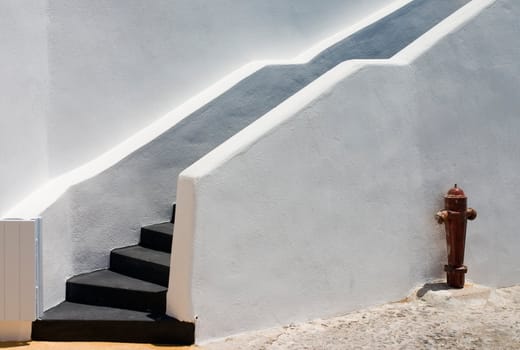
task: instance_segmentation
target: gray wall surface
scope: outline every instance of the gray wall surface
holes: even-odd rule
[[[47,22],[45,15],[46,1],[42,0],[21,1],[15,0],[1,0],[0,5],[0,168],[0,214],[28,194],[47,179],[47,166],[46,113],[48,102],[48,84],[46,26]]]
[[[246,1],[228,0],[126,0],[49,0],[49,65],[51,69],[50,104],[48,125],[49,141],[49,167],[52,175],[56,175],[80,165],[116,145],[197,93],[236,69],[253,60],[291,58],[312,44],[329,36],[387,4],[391,0],[330,0],[322,3],[311,0],[250,0]]]
[[[389,58],[469,0],[441,0],[434,2],[427,0],[416,0],[397,11],[339,42],[316,56],[308,64],[268,66],[252,74],[148,144],[97,176],[72,187],[43,213],[44,225],[44,254],[45,306],[60,301],[64,280],[71,275],[107,267],[110,249],[137,243],[140,226],[168,220],[176,193],[177,177],[181,171],[319,76],[342,61],[354,58]],[[57,239],[67,253],[60,257],[53,254]],[[47,269],[55,272],[47,274]]]
[[[0,160],[5,171],[0,174],[0,217],[47,181],[96,158],[144,128],[207,87],[252,60],[291,58],[315,43],[358,21],[392,1],[388,0],[331,0],[321,4],[311,0],[298,1],[298,6],[292,1],[266,0],[239,1],[231,0],[92,0],[2,0],[0,4],[0,36],[3,45],[0,57],[2,78],[0,85],[2,92],[0,110]]]
[[[245,331],[340,314],[365,306],[400,300],[418,283],[444,276],[442,268],[447,259],[444,227],[435,223],[434,214],[443,207],[443,194],[457,182],[469,197],[469,203],[480,215],[468,225],[466,260],[469,281],[492,286],[506,286],[520,283],[520,238],[516,212],[520,205],[520,117],[520,26],[520,1],[499,0],[465,25],[454,30],[411,63],[405,65],[402,58],[365,66],[351,75],[341,66],[309,86],[271,114],[259,120],[180,174],[176,227],[174,236],[168,307],[169,314],[184,319],[196,319],[197,341],[203,341]]]
[[[299,1],[297,7],[290,1],[186,1],[143,1],[72,1],[48,0],[48,45],[50,74],[49,111],[46,119],[49,172],[50,176],[58,175],[100,154],[158,118],[200,90],[251,60],[292,58],[311,45],[345,28],[390,2],[386,0],[354,1],[334,0],[319,4],[312,0]],[[97,176],[72,187],[43,213],[44,308],[52,306],[63,300],[65,279],[75,274],[106,267],[110,249],[136,243],[140,226],[165,220],[170,216],[171,204],[175,200],[176,180],[179,172],[261,114],[251,119],[219,125],[219,118],[206,126],[203,116],[189,126],[189,122],[178,124],[187,127],[168,132]],[[57,246],[65,253],[59,256],[54,253]]]

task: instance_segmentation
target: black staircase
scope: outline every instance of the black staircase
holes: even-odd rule
[[[194,343],[194,324],[180,321],[165,315],[166,297],[169,275],[170,256],[173,234],[174,204],[172,220],[168,222],[142,227],[139,245],[115,249],[110,253],[110,268],[71,277],[66,284],[66,301],[45,312],[41,318],[33,323],[31,339],[53,341],[108,341],[188,345]]]

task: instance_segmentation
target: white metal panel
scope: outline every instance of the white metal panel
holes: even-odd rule
[[[5,320],[5,291],[6,287],[5,280],[5,270],[6,266],[5,261],[5,223],[0,221],[0,320]]]
[[[5,320],[16,320],[20,319],[20,257],[19,226],[18,222],[12,221],[5,222],[5,307]]]
[[[36,305],[36,282],[35,269],[36,265],[35,240],[35,226],[33,221],[24,221],[19,223],[20,245],[20,284],[21,288],[20,293],[20,320],[29,320],[31,321],[35,319]]]
[[[32,220],[28,221],[16,220],[7,220],[0,223],[0,295],[0,320],[15,321],[31,321],[35,319],[36,313],[36,278],[35,274],[36,268],[35,264],[36,260],[35,239],[35,222]]]

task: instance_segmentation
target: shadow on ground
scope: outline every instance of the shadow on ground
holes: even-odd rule
[[[3,348],[14,348],[18,347],[30,345],[29,344],[28,342],[0,342],[0,349]]]
[[[444,282],[436,282],[434,283],[427,283],[417,291],[416,296],[420,298],[424,296],[427,292],[432,291],[436,291],[453,289]]]

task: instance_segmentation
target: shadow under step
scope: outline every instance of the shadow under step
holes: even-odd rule
[[[169,276],[170,254],[165,252],[151,249],[136,245],[112,250],[110,256],[110,270],[125,275],[161,285],[167,287],[168,285]]]
[[[166,306],[166,298],[167,288],[162,286],[138,279],[127,276],[108,270],[100,270],[89,273],[73,277],[68,280],[66,286],[66,300],[70,302],[93,305],[103,306],[140,311],[164,313]]]
[[[173,227],[174,225],[170,222],[161,223],[147,226],[141,228],[140,245],[144,247],[165,252],[171,253],[171,249],[173,234]]]
[[[42,318],[32,323],[32,340],[59,341],[91,341],[124,342],[167,344],[190,345],[194,343],[194,324],[180,321],[162,314],[151,314],[144,312],[80,304],[68,302],[64,302],[45,312]]]

